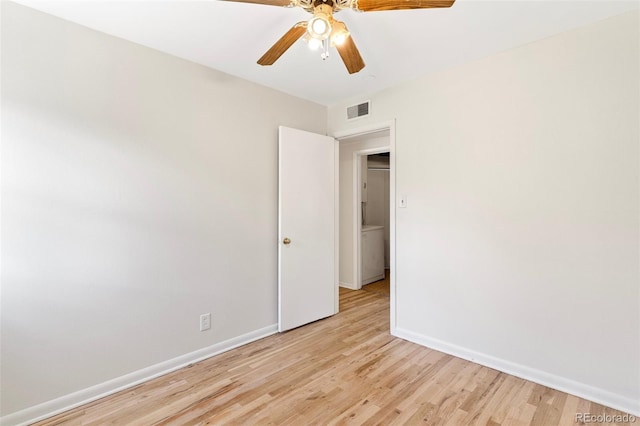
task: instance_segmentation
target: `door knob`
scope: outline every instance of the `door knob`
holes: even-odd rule
[[[286,237],[283,239],[283,243],[286,245],[290,244],[291,242],[291,240],[287,237]]]

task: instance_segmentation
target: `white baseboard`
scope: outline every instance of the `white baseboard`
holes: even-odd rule
[[[481,353],[443,341],[425,336],[411,331],[396,327],[390,333],[395,336],[450,355],[460,358],[533,382],[570,394],[640,417],[640,402],[634,399],[585,384],[560,376]]]
[[[358,290],[358,289],[354,284],[340,281],[339,284],[340,288],[341,287],[347,288],[353,290]]]
[[[0,418],[0,425],[9,426],[30,424],[87,403],[139,384],[179,369],[194,363],[276,333],[278,325],[274,324],[198,350],[151,366],[73,393],[7,415]]]

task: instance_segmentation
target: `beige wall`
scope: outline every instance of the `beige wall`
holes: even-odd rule
[[[274,330],[277,319],[277,128],[279,124],[325,134],[327,108],[7,2],[2,1],[2,384],[2,415],[29,408],[28,416],[64,406],[192,359],[184,354],[203,355]],[[212,313],[212,330],[199,332],[199,314]],[[61,397],[50,405],[37,405]]]
[[[330,133],[396,119],[396,193],[408,196],[408,208],[396,210],[396,289],[397,335],[632,412],[640,413],[640,282],[639,90],[639,50],[638,13],[632,12],[361,98],[348,100],[329,109]],[[365,99],[372,100],[372,115],[353,124],[343,119],[345,107]]]

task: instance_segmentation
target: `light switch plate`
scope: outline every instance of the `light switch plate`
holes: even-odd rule
[[[401,195],[399,201],[399,208],[406,208],[407,206],[407,199],[406,195]]]

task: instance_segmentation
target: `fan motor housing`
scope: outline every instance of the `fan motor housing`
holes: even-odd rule
[[[327,5],[331,7],[333,9],[334,4],[333,0],[315,0],[313,3],[314,7],[316,7],[322,5]]]

